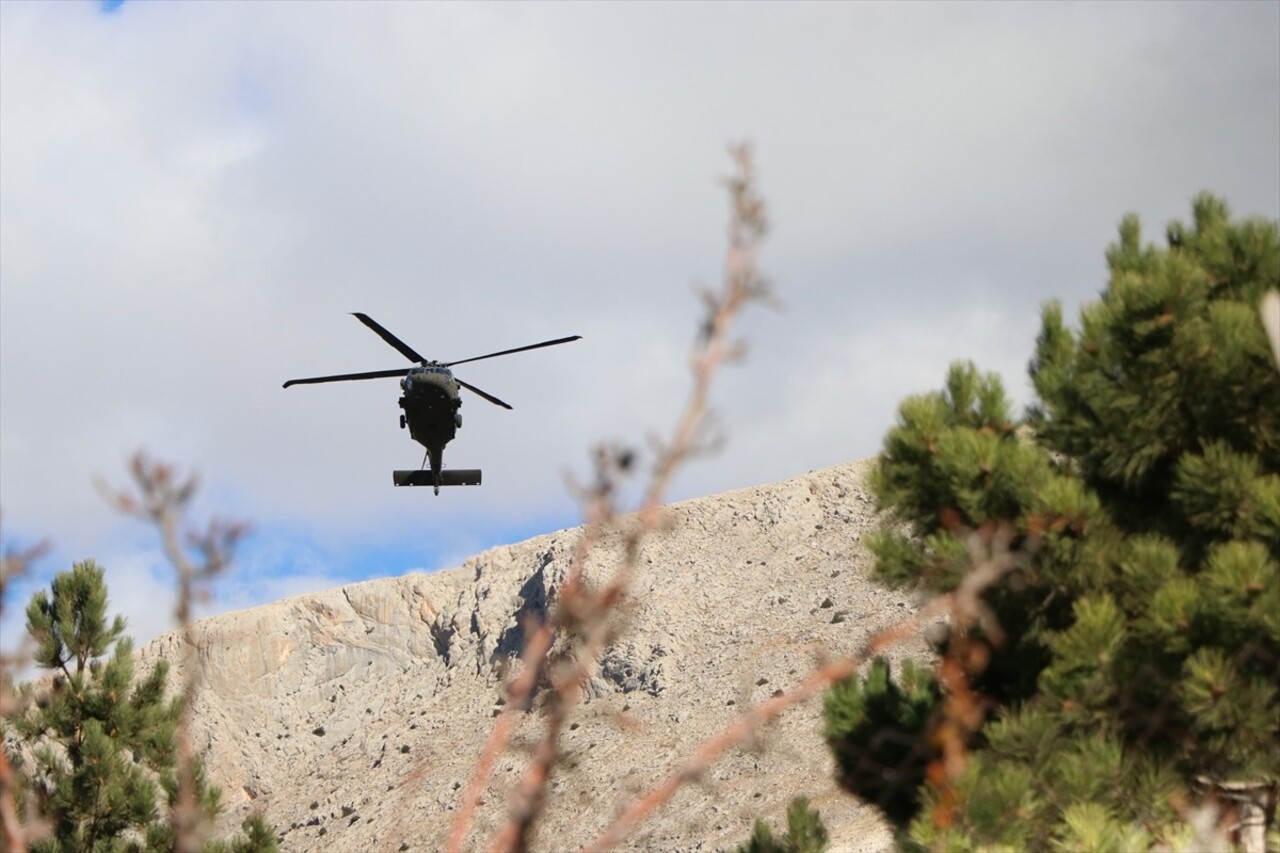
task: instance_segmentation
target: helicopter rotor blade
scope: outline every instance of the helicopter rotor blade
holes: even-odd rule
[[[325,376],[288,380],[282,386],[288,389],[291,385],[314,384],[341,381],[347,381],[395,377],[401,377],[406,375],[410,372],[410,368]]]
[[[580,334],[530,345],[451,362],[447,362],[444,366],[449,367],[495,357],[571,342],[581,339]]]
[[[375,332],[386,342],[407,358],[416,363],[424,363],[428,361],[414,350],[367,315],[359,312],[353,312],[353,316]]]
[[[480,389],[455,377],[455,381],[461,386],[494,404],[510,410],[514,407]]]

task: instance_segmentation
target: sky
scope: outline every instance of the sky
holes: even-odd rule
[[[153,531],[112,511],[94,483],[127,484],[126,458],[140,448],[202,478],[191,519],[245,519],[255,530],[201,612],[214,613],[371,578],[447,568],[484,549],[577,524],[581,514],[566,479],[587,476],[591,447],[605,440],[641,447],[669,429],[689,390],[687,356],[700,316],[695,287],[719,281],[725,240],[727,144],[750,141],[774,227],[760,257],[780,305],[750,309],[738,328],[748,356],[718,378],[712,401],[727,443],[682,470],[670,493],[677,500],[783,479],[876,453],[903,397],[940,388],[948,363],[965,358],[1001,375],[1018,406],[1032,401],[1026,371],[1044,301],[1060,299],[1071,318],[1106,285],[1105,249],[1125,212],[1137,212],[1155,242],[1202,189],[1224,196],[1238,215],[1280,216],[1280,3],[562,3],[4,2],[0,2],[0,512],[6,549],[47,541],[50,548],[10,593],[0,643],[13,644],[29,594],[84,557],[104,565],[112,602],[140,643],[171,627],[172,578]],[[507,412],[464,392],[464,426],[444,455],[447,465],[485,470],[481,488],[394,489],[390,471],[419,466],[423,451],[399,429],[396,380],[280,388],[286,378],[404,367],[403,358],[350,316],[364,311],[426,356],[449,361],[577,333],[578,343],[458,367],[458,376],[513,404]]]

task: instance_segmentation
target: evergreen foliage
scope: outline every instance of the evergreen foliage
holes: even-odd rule
[[[892,680],[888,661],[878,657],[872,664],[865,680],[848,680],[835,685],[824,698],[826,738],[837,762],[837,778],[842,786],[881,808],[894,822],[907,821],[919,808],[920,789],[929,763],[937,758],[938,750],[924,737],[941,703],[941,693],[928,672],[917,668],[910,660],[904,662],[900,683]]]
[[[777,839],[768,824],[762,819],[757,819],[752,835],[747,843],[737,848],[737,853],[825,853],[829,843],[828,833],[817,811],[810,808],[807,798],[799,797],[792,801],[787,812],[788,823],[787,834]]]
[[[955,590],[973,566],[968,540],[1006,530],[1025,561],[983,591],[981,598],[1001,630],[955,624],[939,652],[980,647],[987,652],[965,668],[967,684],[982,697],[987,721],[968,740],[966,761],[923,768],[938,741],[936,725],[915,726],[946,695],[929,674],[904,672],[900,687],[887,680],[887,664],[830,691],[825,705],[828,733],[846,789],[883,809],[906,838],[935,848],[1142,849],[1186,831],[1172,803],[1195,801],[1203,781],[1276,784],[1280,758],[1280,378],[1256,309],[1264,292],[1280,283],[1278,223],[1259,219],[1232,221],[1223,201],[1206,194],[1194,199],[1192,224],[1171,223],[1164,249],[1142,244],[1137,218],[1123,218],[1119,241],[1106,251],[1111,280],[1098,301],[1083,307],[1078,333],[1067,329],[1058,303],[1046,305],[1030,373],[1039,399],[1016,424],[998,379],[964,363],[952,366],[943,391],[907,399],[886,441],[873,484],[882,507],[907,524],[881,533],[871,541],[881,580],[938,594]],[[846,768],[887,766],[883,731],[915,738],[900,744],[899,779],[917,781],[916,793],[886,792],[884,779]]]
[[[37,647],[36,663],[54,672],[47,690],[24,689],[36,699],[27,715],[12,722],[19,743],[29,748],[34,764],[28,769],[26,810],[34,809],[51,824],[52,834],[31,844],[33,852],[49,853],[174,850],[175,838],[168,816],[177,798],[175,736],[182,705],[179,699],[165,700],[167,662],[161,661],[146,675],[135,679],[132,640],[124,635],[124,619],[107,620],[107,591],[102,568],[87,560],[54,577],[50,591],[37,591],[27,607],[27,628]],[[246,837],[206,845],[210,853],[276,850],[276,838],[260,817],[246,822]],[[197,763],[196,782],[198,809],[210,819],[220,812],[220,791],[207,783]]]

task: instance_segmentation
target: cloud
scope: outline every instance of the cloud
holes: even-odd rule
[[[89,5],[4,2],[0,7],[0,490],[7,531],[55,540],[59,555],[140,558],[139,530],[114,517],[91,485],[94,474],[119,481],[124,457],[139,447],[203,472],[201,515],[224,514],[257,522],[260,538],[219,606],[239,606],[290,590],[440,565],[472,550],[574,523],[578,509],[563,485],[566,470],[584,472],[591,443],[615,438],[639,445],[673,419],[688,386],[685,352],[697,323],[692,284],[717,280],[724,236],[724,143],[752,138],[775,227],[762,258],[784,307],[743,318],[751,356],[720,379],[714,401],[730,440],[720,455],[694,463],[675,484],[680,498],[771,480],[876,451],[901,397],[939,387],[948,362],[967,357],[1004,375],[1021,403],[1040,303],[1057,296],[1071,312],[1105,285],[1103,250],[1123,212],[1139,212],[1152,236],[1202,188],[1225,195],[1238,212],[1280,216],[1280,59],[1273,48],[1280,12],[1274,4],[990,5],[958,4],[319,4],[131,4],[107,18]],[[452,360],[563,335],[584,335],[573,345],[459,367],[459,376],[515,405],[509,413],[468,395],[447,464],[485,469],[485,486],[442,493],[391,488],[390,470],[417,465],[422,453],[398,427],[394,381],[280,389],[289,377],[405,366],[401,356],[348,316],[364,310],[428,357]]]

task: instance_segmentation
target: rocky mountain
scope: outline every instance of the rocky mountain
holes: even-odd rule
[[[523,618],[552,609],[581,531],[571,528],[488,551],[451,570],[365,582],[205,620],[196,626],[200,680],[193,733],[229,809],[221,828],[230,830],[251,810],[263,810],[290,851],[423,851],[439,849],[483,743],[502,708],[505,671],[521,647]],[[563,742],[565,757],[551,780],[551,802],[540,823],[537,849],[571,849],[591,841],[619,811],[752,705],[799,681],[823,658],[851,653],[872,633],[914,611],[914,601],[869,582],[871,559],[860,540],[877,524],[865,482],[872,460],[861,460],[781,482],[672,505],[666,530],[646,541],[625,614],[626,632],[607,652]],[[639,850],[717,850],[745,842],[758,815],[783,826],[790,798],[806,794],[823,815],[837,850],[880,850],[890,837],[872,810],[840,792],[832,780],[832,762],[821,738],[820,702],[811,700],[762,730],[751,745],[724,754],[702,779],[684,786],[672,803],[638,826],[623,847]],[[467,845],[487,846],[542,727],[537,707],[521,716],[513,743],[498,761]],[[181,660],[182,639],[169,633],[142,650],[143,659]],[[606,546],[594,552],[587,577],[604,578],[618,565],[618,552]],[[918,639],[895,653],[924,659],[928,650]]]

